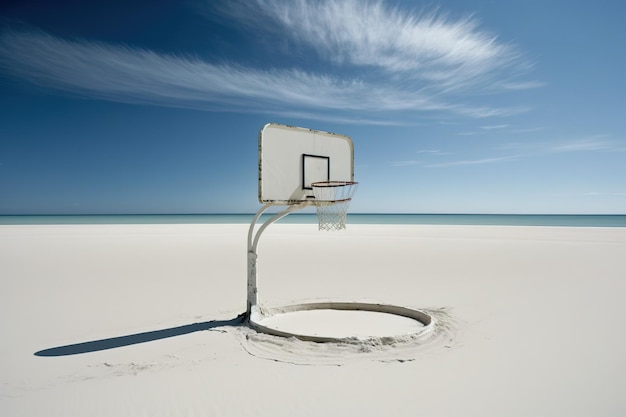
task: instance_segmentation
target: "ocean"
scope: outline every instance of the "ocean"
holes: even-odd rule
[[[453,225],[490,225],[513,226],[553,226],[576,227],[626,227],[626,215],[539,215],[517,214],[348,214],[347,224],[362,224]],[[0,225],[44,225],[85,224],[249,224],[255,214],[151,214],[148,215],[0,215]],[[278,221],[278,223],[297,224],[317,224],[317,216],[313,213],[293,213]],[[265,213],[261,218],[260,223],[271,216]]]

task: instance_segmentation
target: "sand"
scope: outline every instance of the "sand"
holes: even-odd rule
[[[626,228],[607,228],[349,225],[345,233],[318,232],[314,225],[275,224],[266,230],[259,246],[259,298],[266,307],[333,300],[387,303],[427,311],[437,318],[437,330],[420,338],[397,336],[377,341],[319,344],[259,334],[242,324],[238,315],[246,310],[246,225],[98,225],[0,226],[0,416],[186,416],[190,415],[345,416],[490,416],[626,415],[626,400],[621,392],[626,384],[626,300]],[[321,331],[334,331],[339,321],[322,317]],[[321,326],[309,317],[301,325]],[[354,330],[367,331],[367,321]]]
[[[388,314],[384,312],[377,312],[357,310],[353,311],[345,311],[333,309],[320,309],[318,310],[299,310],[292,312],[281,312],[271,315],[260,322],[264,326],[293,334],[308,336],[319,336],[338,339],[349,338],[365,339],[387,337],[400,337],[419,332],[424,328],[424,324],[417,320],[393,314]]]

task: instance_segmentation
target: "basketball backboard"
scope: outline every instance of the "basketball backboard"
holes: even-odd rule
[[[354,156],[352,140],[348,136],[303,128],[271,123],[262,128],[259,135],[259,202],[264,203],[287,204],[296,204],[314,199],[311,183],[321,181],[354,181]]]

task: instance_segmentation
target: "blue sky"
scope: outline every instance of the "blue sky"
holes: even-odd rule
[[[3,1],[0,6],[0,214],[193,213],[249,213],[257,211],[257,136],[264,123],[275,122],[350,135],[355,144],[355,178],[361,184],[350,211],[354,212],[447,213],[573,213],[626,214],[626,27],[626,5],[619,0],[401,1],[330,0],[162,1],[21,1]]]

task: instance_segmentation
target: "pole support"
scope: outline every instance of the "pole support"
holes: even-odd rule
[[[269,208],[275,204],[267,203],[257,212],[252,221],[248,232],[247,255],[247,305],[246,314],[249,318],[254,309],[259,305],[258,300],[257,275],[257,259],[258,261],[257,249],[260,237],[263,231],[271,224],[279,220],[294,211],[304,208],[307,204],[303,203],[295,204],[278,213],[269,219],[255,232],[255,228],[258,221],[262,214]]]

